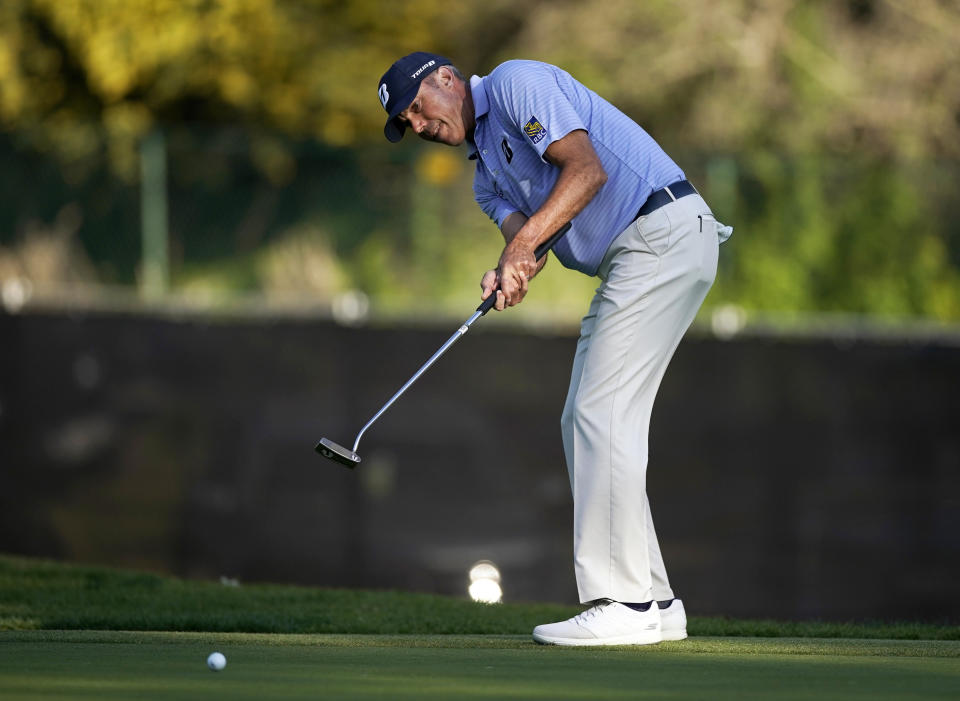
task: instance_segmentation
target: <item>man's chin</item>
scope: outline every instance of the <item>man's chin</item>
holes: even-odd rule
[[[465,135],[461,134],[451,134],[445,133],[442,137],[438,139],[438,143],[442,143],[452,147],[457,147],[463,144],[465,140]]]

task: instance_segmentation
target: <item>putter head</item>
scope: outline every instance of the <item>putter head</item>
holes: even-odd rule
[[[321,438],[315,449],[318,453],[327,458],[353,469],[361,462],[361,457],[351,450],[340,445],[326,438]]]

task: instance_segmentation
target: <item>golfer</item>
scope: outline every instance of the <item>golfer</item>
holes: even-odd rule
[[[482,276],[482,298],[496,293],[496,310],[520,304],[546,259],[535,260],[534,249],[568,221],[573,226],[552,250],[564,266],[601,280],[582,325],[561,425],[565,453],[574,502],[574,563],[580,601],[591,608],[569,620],[537,626],[532,633],[537,642],[564,645],[648,644],[686,638],[686,617],[682,602],[672,592],[658,544],[646,492],[649,423],[655,395],[671,357],[710,288],[716,274],[718,245],[733,229],[722,226],[677,165],[639,125],[557,66],[517,59],[500,64],[488,76],[465,79],[446,57],[419,51],[397,60],[380,80],[377,93],[388,116],[384,130],[387,140],[397,143],[408,128],[423,139],[453,146],[467,144],[469,158],[475,162],[474,193],[478,205],[501,228],[506,244],[496,268]]]

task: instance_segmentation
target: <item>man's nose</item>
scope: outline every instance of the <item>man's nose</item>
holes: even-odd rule
[[[415,133],[419,135],[425,126],[428,121],[418,116],[412,116],[410,119],[410,124],[412,129]]]

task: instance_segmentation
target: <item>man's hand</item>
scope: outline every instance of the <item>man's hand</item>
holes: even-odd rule
[[[546,257],[539,264],[535,258],[536,247],[564,224],[571,221],[592,199],[607,180],[607,176],[585,130],[574,130],[546,148],[544,158],[559,170],[558,178],[547,200],[529,219],[522,212],[514,212],[504,220],[501,229],[507,244],[501,255],[497,269],[486,272],[481,283],[483,299],[487,299],[499,285],[500,289],[495,307],[499,311],[522,302],[527,292],[528,282],[543,267]]]
[[[486,272],[481,281],[481,298],[485,300],[496,290],[497,298],[494,308],[501,311],[510,306],[514,306],[522,302],[528,290],[529,281],[539,272],[546,260],[546,256],[539,262],[534,258],[534,253],[516,239],[506,246],[501,256],[498,268]]]
[[[486,300],[492,294],[497,294],[497,299],[494,308],[501,312],[505,307],[505,299],[502,293],[498,289],[498,273],[496,269],[486,271],[481,281],[481,299]]]
[[[502,287],[504,278],[510,280],[510,298],[502,291],[497,291],[497,298],[494,308],[499,311],[521,302],[527,291],[529,280],[542,268],[546,258],[538,263],[534,258],[533,248],[527,253],[526,248],[521,241],[514,242],[516,235],[526,222],[528,217],[519,212],[514,212],[503,222],[502,231],[507,245],[502,254],[497,268],[486,272],[481,281],[482,299],[487,299],[498,287]],[[515,259],[518,257],[527,261],[527,266]],[[508,267],[503,267],[506,260]]]
[[[528,290],[528,283],[538,271],[540,267],[536,260],[533,249],[525,245],[518,236],[512,240],[503,250],[497,269],[500,289],[504,297],[505,306],[514,306],[521,303]]]
[[[532,254],[528,257],[532,264],[532,268],[520,263],[507,262],[504,268],[504,257],[501,257],[501,268],[487,271],[481,281],[481,299],[487,299],[493,292],[498,296],[494,308],[498,311],[503,311],[506,307],[518,305],[527,293],[529,279],[536,272],[537,266]],[[532,269],[534,273],[528,274],[520,271]],[[504,256],[508,254],[505,249]]]

